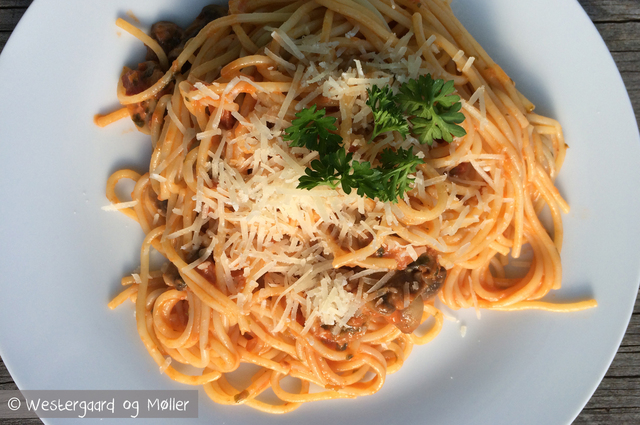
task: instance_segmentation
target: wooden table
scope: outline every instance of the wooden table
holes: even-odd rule
[[[616,356],[608,372],[592,398],[575,421],[575,425],[594,424],[603,425],[640,424],[640,295],[636,300],[634,311],[629,327]],[[595,24],[610,50],[622,75],[636,113],[636,118],[640,123],[640,0],[578,0]],[[12,31],[32,0],[0,0],[0,50],[4,46]],[[18,389],[0,359],[0,390]],[[20,424],[40,424],[40,420],[21,420],[1,422]]]

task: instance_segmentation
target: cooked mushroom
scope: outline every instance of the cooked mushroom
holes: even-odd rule
[[[163,279],[166,285],[174,287],[176,290],[181,291],[185,290],[187,287],[186,283],[182,277],[181,277],[177,268],[172,262],[167,268],[167,269],[163,274]]]
[[[397,310],[388,320],[395,324],[402,333],[411,333],[420,325],[424,308],[424,304],[422,296],[417,296],[410,304],[407,308],[401,310]]]
[[[165,54],[169,55],[171,51],[177,47],[182,43],[183,35],[183,30],[175,23],[164,21],[159,21],[152,25],[150,32],[150,36],[155,40],[156,40],[165,53]],[[148,48],[146,59],[150,61],[159,61],[155,53],[152,49]]]
[[[311,327],[310,332],[330,348],[340,351],[347,349],[349,343],[362,337],[366,332],[369,320],[373,317],[382,317],[388,322],[394,324],[402,333],[412,333],[421,323],[424,307],[424,301],[434,297],[442,286],[446,275],[446,270],[438,264],[436,254],[432,252],[427,252],[411,263],[403,270],[395,271],[393,275],[382,288],[378,289],[380,296],[366,305],[358,314],[354,316],[341,328],[316,323]],[[355,291],[355,286],[347,286],[347,290]],[[383,272],[378,276],[382,278]]]
[[[208,5],[203,8],[201,12],[191,25],[184,30],[180,42],[168,52],[168,57],[169,61],[175,60],[180,54],[189,40],[194,37],[210,22],[221,17],[228,15],[228,10],[226,7],[217,5]]]
[[[150,35],[160,46],[167,55],[170,65],[177,59],[190,39],[194,37],[210,22],[228,14],[228,9],[222,6],[210,5],[203,8],[201,12],[192,24],[184,31],[176,24],[164,21],[157,22],[151,28]],[[127,96],[139,94],[152,86],[165,75],[166,69],[161,68],[156,53],[148,47],[146,61],[139,64],[137,69],[126,68],[121,77],[123,87]],[[175,82],[172,82],[155,95],[141,102],[127,105],[130,116],[140,131],[150,135],[150,123],[157,103],[162,96],[173,92]],[[222,125],[232,126],[235,120],[229,120],[230,114]],[[182,71],[186,71],[190,66],[190,61],[183,65]]]
[[[424,253],[415,261],[411,263],[403,270],[396,271],[389,281],[379,290],[383,295],[376,300],[369,303],[368,308],[374,313],[385,317],[389,322],[394,323],[403,333],[412,333],[421,322],[423,301],[433,298],[441,288],[446,277],[446,270],[438,264],[435,254]]]

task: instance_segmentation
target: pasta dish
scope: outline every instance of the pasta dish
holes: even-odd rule
[[[123,70],[116,93],[123,108],[95,119],[101,127],[128,116],[151,140],[153,151],[148,171],[119,170],[107,182],[108,209],[118,210],[137,221],[146,235],[141,250],[140,270],[121,280],[126,287],[110,304],[111,309],[130,299],[135,303],[136,323],[142,341],[161,371],[180,383],[203,386],[210,398],[219,404],[243,404],[271,413],[286,413],[306,402],[369,395],[380,391],[388,375],[400,369],[415,345],[428,343],[442,330],[444,315],[439,307],[505,310],[538,309],[561,312],[595,307],[595,300],[556,305],[540,299],[561,286],[562,215],[570,209],[554,185],[568,149],[559,122],[533,113],[534,106],[455,18],[447,0],[232,0],[227,7],[207,6],[186,30],[171,22],[156,22],[148,34],[121,18],[116,24],[148,46],[146,61]],[[258,366],[249,385],[237,389],[227,377],[244,363]],[[127,178],[136,182],[130,201],[117,196],[116,185]],[[148,259],[152,248],[169,260],[161,268],[153,270]],[[201,368],[200,376],[182,373],[177,363]],[[548,208],[552,224],[548,232],[539,217]],[[264,391],[272,391],[281,403],[265,402]]]

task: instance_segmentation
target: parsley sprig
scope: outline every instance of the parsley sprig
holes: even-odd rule
[[[398,131],[404,139],[409,132],[409,124],[404,116],[391,87],[387,86],[378,89],[377,85],[373,85],[372,88],[367,90],[368,94],[368,99],[365,103],[371,108],[374,118],[374,130],[370,140],[374,139],[379,135],[385,132],[392,131]]]
[[[298,118],[292,121],[292,125],[285,130],[284,141],[292,141],[290,147],[305,147],[319,152],[320,156],[335,152],[340,148],[343,139],[337,134],[330,132],[338,130],[334,124],[337,119],[325,116],[325,109],[317,111],[315,104],[311,108],[303,109],[295,115]]]
[[[311,189],[321,184],[334,188],[341,186],[346,195],[355,189],[359,195],[383,201],[395,202],[409,190],[414,180],[408,176],[416,171],[417,166],[424,162],[413,153],[413,148],[395,150],[387,148],[382,151],[379,159],[380,165],[374,168],[369,161],[362,162],[353,160],[353,153],[347,153],[340,136],[330,131],[336,131],[335,123],[336,118],[326,116],[326,109],[316,110],[316,105],[297,113],[292,125],[285,130],[284,140],[290,141],[290,147],[303,147],[320,152],[319,159],[313,160],[305,171],[305,175],[300,177],[298,187],[302,189]]]
[[[404,138],[410,131],[423,144],[432,145],[434,140],[442,140],[451,143],[454,136],[459,137],[466,135],[464,128],[458,125],[464,121],[465,117],[460,111],[462,106],[458,95],[453,94],[455,90],[453,81],[445,82],[441,79],[433,79],[429,73],[425,76],[420,76],[417,80],[412,79],[402,84],[397,95],[394,95],[390,87],[379,88],[375,85],[368,91],[369,97],[367,104],[372,110],[374,118],[374,131],[372,135],[372,140],[385,131],[398,131]],[[411,129],[407,122],[411,123]]]
[[[429,74],[425,76],[420,76],[418,80],[411,80],[401,85],[397,99],[407,115],[416,116],[410,120],[412,125],[412,132],[417,136],[419,141],[431,145],[435,139],[442,139],[451,144],[454,136],[461,137],[467,134],[464,128],[458,125],[463,122],[465,118],[463,114],[459,112],[461,108],[460,97],[452,94],[455,90],[453,81],[444,82],[440,79],[433,80]]]
[[[319,152],[319,158],[312,161],[299,181],[298,188],[309,190],[320,185],[326,185],[334,189],[340,186],[347,195],[356,190],[359,195],[383,201],[395,202],[411,189],[414,179],[410,177],[424,161],[413,153],[413,148],[384,149],[378,157],[379,166],[375,167],[369,162],[354,161],[352,153],[347,153],[335,126],[336,118],[326,116],[326,109],[317,110],[315,105],[299,112],[285,132],[283,139],[291,142],[290,147],[302,147]],[[387,86],[380,88],[375,85],[368,91],[367,105],[371,108],[374,118],[374,128],[370,141],[385,132],[398,131],[404,139],[410,132],[423,144],[433,145],[434,140],[443,140],[451,143],[454,136],[461,137],[467,134],[464,128],[458,125],[464,121],[464,115],[460,113],[461,105],[459,96],[453,94],[455,90],[453,81],[434,80],[429,74],[402,84],[397,95]]]

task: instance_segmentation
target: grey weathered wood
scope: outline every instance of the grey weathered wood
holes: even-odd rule
[[[25,9],[31,4],[33,0],[0,0],[0,8],[18,8]]]
[[[6,43],[10,35],[10,32],[0,32],[0,52]]]
[[[575,421],[573,425],[611,425],[640,424],[640,294],[636,302],[633,316],[619,350],[609,370],[596,392]],[[638,120],[640,123],[640,0],[579,0],[607,44],[626,84]],[[0,0],[0,50],[4,47],[9,35],[32,0]],[[6,368],[0,358],[0,390],[8,390],[17,388]],[[5,420],[2,424],[13,425],[30,425],[41,424],[40,420]]]
[[[24,13],[25,9],[23,8],[0,8],[0,31],[11,31],[17,24],[20,19]]]
[[[31,4],[33,0],[0,0],[0,8],[20,8],[25,9]]]
[[[16,390],[18,389],[11,376],[6,368],[6,367],[2,361],[0,361],[0,390]]]
[[[17,390],[18,388],[10,375],[1,359],[0,360],[0,390]],[[0,423],[3,425],[42,425],[42,421],[38,419],[0,419]]]
[[[29,5],[31,4],[32,0],[0,0],[0,51],[2,50],[8,39],[11,32],[15,27]]]
[[[637,21],[625,22],[618,23],[604,22],[605,23],[597,22],[595,23],[596,27],[602,36],[611,52],[640,52],[640,46],[638,42],[638,36],[640,29],[640,20]]]
[[[628,91],[636,114],[636,118],[640,123],[640,67],[638,66],[640,63],[640,14],[639,21],[611,23],[613,22],[596,23],[596,27],[605,41],[619,69]],[[640,0],[637,8],[640,12]]]
[[[578,0],[594,22],[622,22],[640,19],[640,2],[637,0]]]

